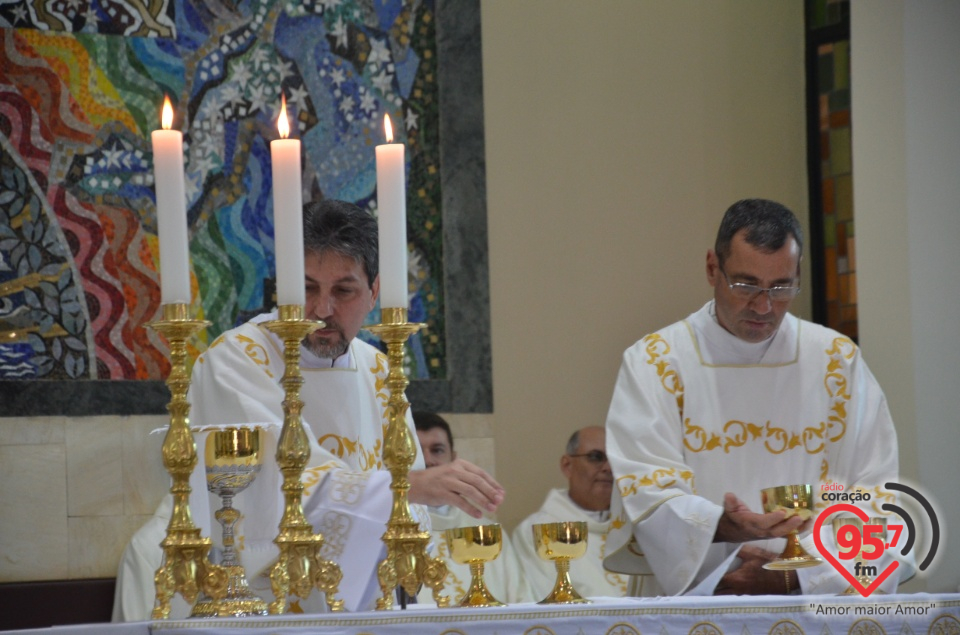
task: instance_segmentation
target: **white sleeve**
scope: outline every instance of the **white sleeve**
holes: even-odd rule
[[[642,550],[662,589],[669,595],[681,594],[712,572],[736,548],[712,541],[723,507],[694,494],[694,471],[684,461],[681,413],[682,379],[672,370],[659,375],[652,357],[662,353],[666,345],[658,334],[643,339],[625,352],[605,425],[607,452],[625,515]]]

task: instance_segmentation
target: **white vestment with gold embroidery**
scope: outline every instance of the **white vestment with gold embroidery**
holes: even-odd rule
[[[388,423],[386,407],[390,394],[386,386],[387,358],[373,347],[355,338],[350,344],[349,354],[337,359],[333,366],[301,347],[302,418],[312,452],[303,476],[303,508],[308,521],[325,537],[321,556],[340,565],[343,575],[338,594],[349,611],[371,609],[380,592],[375,569],[385,553],[381,539],[392,507],[391,476],[382,466],[383,438]],[[275,319],[275,313],[261,316],[223,334],[200,356],[194,366],[189,395],[191,427],[203,429],[235,425],[263,425],[266,431],[263,466],[253,483],[234,498],[234,506],[244,514],[235,529],[236,542],[251,585],[267,602],[273,599],[267,576],[280,551],[274,544],[283,511],[282,478],[274,456],[283,420],[284,389],[279,383],[284,373],[283,343],[261,324],[267,319]],[[191,510],[195,524],[219,546],[220,526],[213,516],[221,501],[207,492],[203,459],[205,432],[195,434],[200,459],[191,479]],[[308,599],[295,602],[294,611],[323,612],[326,605],[316,590]],[[429,518],[423,506],[411,505],[411,511],[424,529],[429,529]],[[120,610],[121,619],[137,619],[137,610]],[[425,468],[418,446],[413,470]],[[153,570],[141,571],[150,581],[143,585],[153,590]],[[409,410],[406,421],[415,441],[416,437]],[[160,565],[159,548],[154,569]],[[165,533],[156,539],[158,546]]]
[[[606,445],[619,496],[614,494],[611,512],[625,522],[611,535],[608,565],[620,571],[638,542],[665,593],[712,593],[721,574],[737,563],[729,560],[741,545],[712,542],[726,492],[732,492],[755,511],[761,511],[760,489],[777,485],[812,484],[818,512],[833,503],[822,500],[821,484],[840,483],[848,493],[856,486],[872,493],[871,503],[859,504],[871,517],[887,515],[879,506],[895,499],[883,486],[898,478],[897,438],[884,396],[852,340],[836,332],[787,314],[774,337],[757,344],[743,342],[718,325],[711,302],[688,318],[642,339],[625,352],[608,415]],[[832,566],[826,564],[798,571],[803,594],[838,593],[848,584]],[[880,588],[889,591],[913,572],[908,560]],[[784,549],[784,538],[751,543],[777,553]],[[824,543],[836,549],[828,522],[820,533]],[[810,533],[801,540],[809,554],[819,555]],[[881,572],[890,561],[890,549],[878,563]]]
[[[452,605],[459,603],[470,586],[472,577],[469,565],[456,563],[450,558],[449,547],[445,538],[445,530],[449,529],[495,523],[497,521],[473,518],[459,508],[450,505],[439,508],[428,507],[432,527],[431,532],[439,557],[443,558],[448,570],[444,583],[444,593],[449,596]],[[501,552],[495,560],[485,563],[483,579],[491,594],[498,600],[507,604],[513,604],[533,601],[526,581],[507,531],[503,530],[502,535],[502,545]],[[422,604],[434,604],[431,588],[424,586],[418,595],[418,602]]]
[[[598,513],[584,510],[570,498],[566,489],[551,489],[540,509],[519,523],[513,533],[514,546],[536,602],[548,596],[553,589],[557,578],[555,564],[551,561],[542,559],[537,555],[532,528],[534,524],[565,521],[586,521],[588,529],[587,552],[580,558],[571,560],[569,575],[574,588],[584,597],[622,597],[627,593],[628,576],[604,570],[603,563],[607,542],[607,537],[612,525],[610,520],[600,520]],[[656,591],[648,586],[646,595],[655,595]]]

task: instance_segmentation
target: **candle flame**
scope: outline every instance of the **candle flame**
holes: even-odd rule
[[[385,114],[384,118],[384,122],[385,134],[387,143],[393,143],[393,131],[391,122],[389,114]]]
[[[168,95],[165,95],[164,102],[162,107],[161,120],[162,129],[167,130],[171,129],[173,117],[173,109]]]
[[[285,95],[282,94],[282,104],[280,114],[278,118],[278,130],[281,138],[286,139],[290,133],[290,126],[289,124],[286,106]]]

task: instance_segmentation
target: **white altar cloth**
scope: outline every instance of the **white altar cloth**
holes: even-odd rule
[[[335,614],[270,616],[266,617],[177,620],[116,624],[84,625],[9,632],[24,635],[84,635],[96,633],[106,635],[478,635],[919,635],[949,635],[960,633],[960,594],[902,594],[885,596],[773,596],[625,598],[593,598],[592,604],[545,606],[525,604],[483,609],[452,608],[442,609],[414,605],[405,610]]]

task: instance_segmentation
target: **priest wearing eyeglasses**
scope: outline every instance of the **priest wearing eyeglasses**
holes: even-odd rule
[[[536,601],[545,598],[553,589],[557,575],[554,563],[537,557],[532,528],[533,524],[567,521],[586,521],[588,530],[587,551],[584,556],[571,561],[569,574],[573,587],[584,597],[623,597],[630,590],[637,595],[657,595],[659,590],[652,575],[627,576],[605,570],[603,566],[608,534],[611,528],[610,506],[613,479],[605,448],[605,432],[603,427],[593,426],[583,428],[573,433],[560,460],[560,468],[568,483],[568,489],[551,489],[539,510],[522,521],[514,530],[513,541],[520,561]]]
[[[871,493],[871,501],[861,506],[870,518],[884,515],[881,504],[895,500],[884,484],[898,479],[897,437],[885,398],[856,344],[841,333],[795,317],[787,311],[799,291],[803,234],[797,217],[782,204],[762,199],[745,199],[729,207],[721,223],[714,248],[706,253],[706,273],[714,298],[686,319],[644,337],[625,352],[607,418],[607,451],[617,487],[611,511],[618,529],[611,534],[607,567],[630,572],[633,551],[642,551],[666,594],[733,594],[838,593],[847,589],[847,581],[829,564],[787,571],[764,568],[783,550],[786,534],[800,530],[801,543],[809,554],[819,555],[810,531],[812,522],[778,511],[763,514],[759,491],[770,486],[812,484],[818,513],[827,505],[820,496],[826,487]],[[880,587],[889,593],[911,574],[912,565],[906,561]],[[821,533],[822,543],[836,548],[827,522]]]

